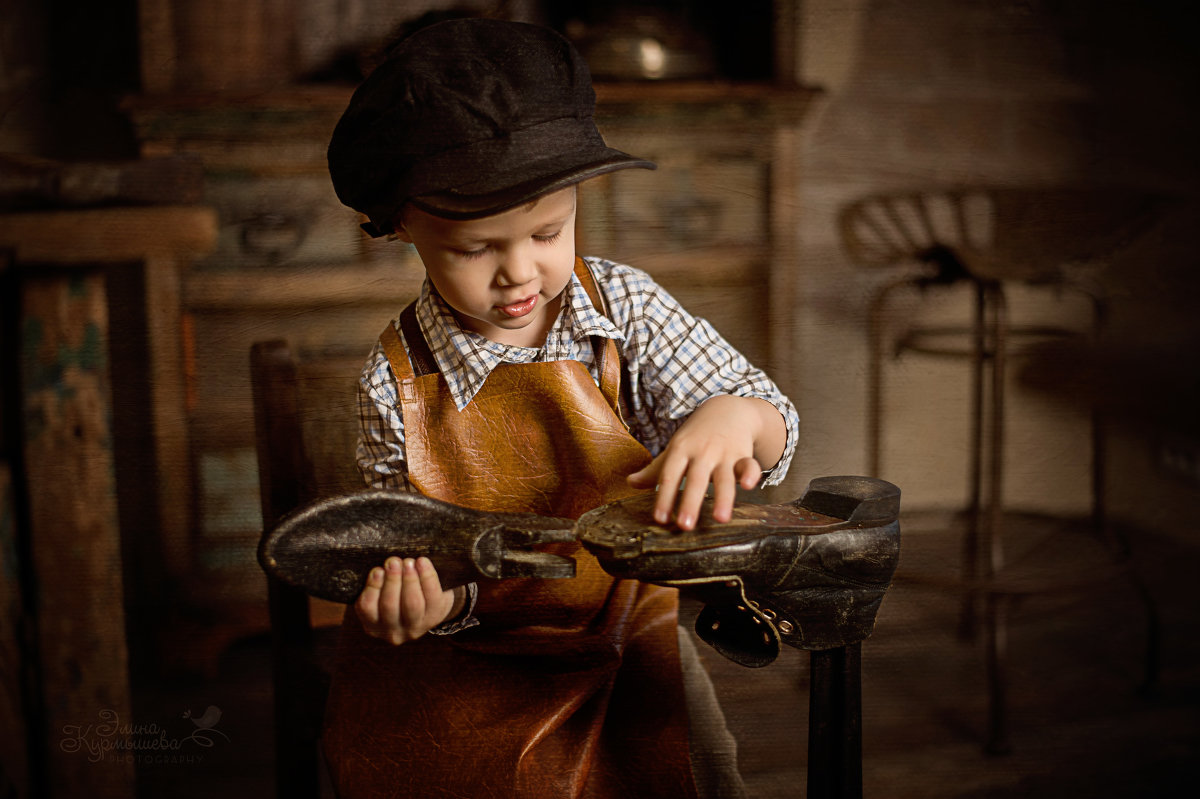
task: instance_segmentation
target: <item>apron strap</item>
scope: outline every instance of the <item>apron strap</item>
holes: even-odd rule
[[[603,395],[616,412],[622,423],[627,429],[632,407],[630,382],[623,360],[614,340],[598,336],[593,336],[593,345],[597,360],[597,370],[600,376],[600,389]],[[577,256],[576,260],[575,273],[592,303],[610,322],[612,318],[604,296],[599,290],[590,267],[584,259]]]
[[[415,377],[437,372],[436,362],[424,337],[421,333],[416,319],[415,300],[402,311],[399,322],[404,331],[403,341],[394,324],[389,323],[380,335],[379,340],[385,355],[390,364],[398,382]],[[409,349],[404,348],[407,342]]]
[[[416,302],[414,301],[405,308],[400,317],[400,321],[405,340],[408,344],[408,357],[417,376],[422,376],[439,372],[434,357],[425,337],[421,331],[416,314]]]
[[[600,377],[599,387],[608,404],[621,415],[619,393],[622,382],[621,378],[623,370],[614,340],[599,336],[592,336],[592,342],[597,364],[597,371]],[[605,317],[611,319],[603,296],[599,291],[590,268],[582,258],[577,257],[574,272],[592,303]]]

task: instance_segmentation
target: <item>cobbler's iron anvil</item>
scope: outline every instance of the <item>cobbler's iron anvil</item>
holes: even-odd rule
[[[844,476],[813,479],[803,496],[791,503],[772,505],[736,503],[731,522],[713,522],[708,501],[697,529],[686,531],[652,521],[653,494],[641,495],[587,512],[578,521],[527,514],[486,513],[399,491],[366,491],[323,500],[293,513],[262,538],[259,561],[267,573],[311,595],[348,604],[360,594],[370,570],[390,556],[431,558],[445,589],[480,580],[516,578],[560,579],[575,576],[574,560],[538,548],[578,540],[613,576],[680,588],[705,603],[696,625],[699,636],[727,657],[750,667],[773,662],[782,643],[809,650],[831,649],[868,638],[899,559],[899,488],[878,478]]]

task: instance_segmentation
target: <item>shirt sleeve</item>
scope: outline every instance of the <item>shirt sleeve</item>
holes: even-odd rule
[[[773,405],[784,419],[787,435],[784,450],[778,462],[764,473],[761,485],[776,485],[785,478],[798,442],[798,415],[794,405],[762,370],[754,366],[708,322],[687,312],[674,297],[642,271],[623,265],[601,262],[602,283],[614,322],[625,334],[624,352],[632,390],[634,433],[653,454],[661,452],[680,425],[705,400],[722,394],[763,399]]]
[[[381,346],[377,344],[369,357],[360,377],[357,394],[360,429],[357,451],[357,461],[360,472],[367,486],[376,489],[397,488],[408,491],[414,491],[408,480],[403,421],[399,405],[396,381]]]

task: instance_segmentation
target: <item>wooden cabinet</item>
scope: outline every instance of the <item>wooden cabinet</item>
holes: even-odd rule
[[[692,83],[598,84],[598,121],[609,144],[658,163],[656,171],[625,170],[585,183],[581,205],[579,252],[600,255],[646,269],[693,313],[706,318],[753,362],[764,367],[778,366],[779,345],[772,338],[788,311],[775,303],[795,261],[795,205],[789,194],[797,179],[792,143],[814,94],[811,90],[755,84]]]
[[[126,106],[146,154],[184,151],[201,157],[206,169],[204,201],[215,210],[218,223],[214,248],[183,276],[181,296],[184,343],[188,368],[187,413],[195,500],[188,561],[177,570],[185,605],[217,609],[220,615],[244,620],[250,629],[262,624],[266,616],[242,612],[245,605],[265,610],[265,585],[254,553],[261,528],[249,369],[249,352],[254,341],[282,338],[301,348],[357,344],[364,360],[381,329],[418,290],[423,273],[412,249],[400,242],[375,242],[361,232],[357,215],[339,203],[330,185],[323,154],[331,131],[350,91],[317,87],[240,99],[216,95],[178,95],[170,99],[132,98]],[[203,635],[189,630],[181,634],[204,648]],[[350,395],[345,412],[355,413]]]

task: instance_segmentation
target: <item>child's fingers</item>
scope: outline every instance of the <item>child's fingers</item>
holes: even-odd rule
[[[668,524],[671,519],[671,513],[679,496],[679,492],[688,460],[682,457],[671,457],[668,453],[664,453],[659,456],[663,461],[659,468],[657,495],[653,513],[655,521],[661,524]]]
[[[740,486],[746,490],[754,489],[762,479],[763,471],[761,465],[756,458],[751,457],[747,457],[738,461],[734,467],[734,473]]]
[[[732,517],[732,509],[736,499],[737,481],[734,468],[721,467],[714,471],[712,476],[713,494],[713,502],[712,515],[714,520],[718,522],[728,522]]]
[[[659,458],[655,458],[646,466],[638,471],[628,475],[627,480],[632,487],[639,488],[652,488],[656,486],[658,482],[658,478],[661,465]]]
[[[399,604],[402,581],[402,561],[396,557],[390,557],[385,562],[384,567],[385,573],[384,584],[380,592],[378,618],[379,624],[385,631],[396,628],[400,622]]]
[[[363,625],[368,628],[378,624],[379,618],[379,600],[384,581],[384,569],[377,567],[370,571],[365,587],[355,603],[356,612]]]
[[[690,530],[694,528],[699,518],[700,510],[707,493],[708,487],[712,474],[709,468],[693,461],[682,490],[678,497],[678,509],[676,513],[676,523],[681,529]]]
[[[400,622],[411,638],[413,632],[421,633],[425,631],[420,627],[424,618],[426,609],[426,601],[420,578],[416,571],[415,560],[407,557],[403,562],[403,569],[400,599]]]
[[[416,570],[420,583],[427,613],[440,609],[444,604],[445,598],[436,569],[430,560],[423,556],[416,560]],[[440,619],[435,621],[426,619],[426,627],[433,626],[440,623]],[[427,621],[433,621],[433,625],[429,625]]]
[[[366,585],[355,604],[356,611],[368,634],[396,645],[419,638],[441,620],[433,618],[439,613],[445,614],[445,603],[452,600],[452,594],[442,591],[436,570],[427,557],[417,559],[392,557],[387,560],[382,568],[375,568],[369,573]]]

